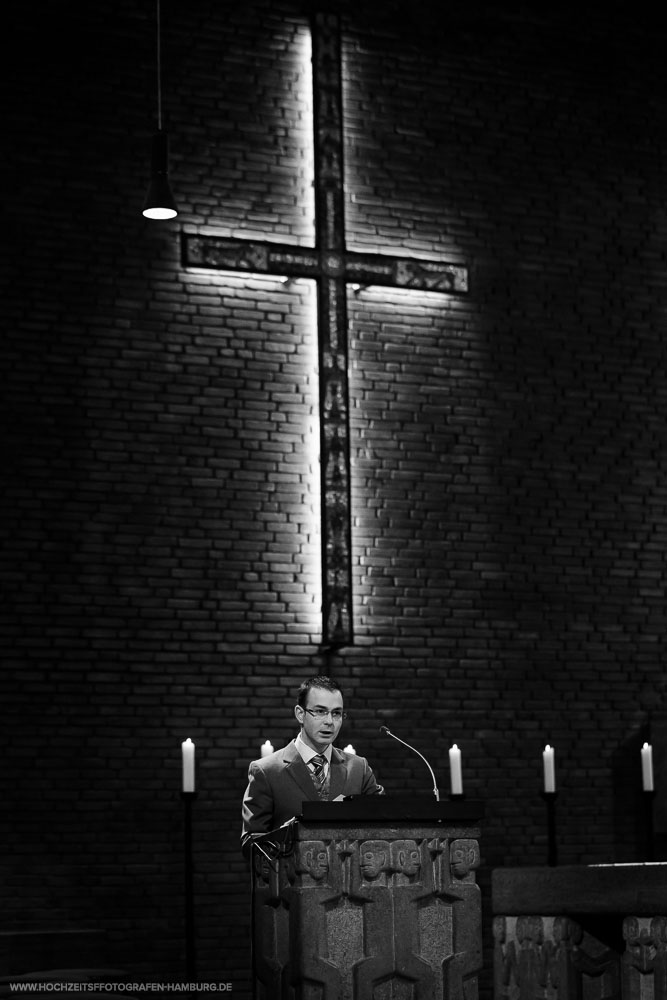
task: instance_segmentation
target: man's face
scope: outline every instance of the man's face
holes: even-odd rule
[[[301,873],[308,873],[314,880],[318,881],[324,878],[328,871],[328,858],[326,850],[323,843],[318,842],[304,842],[300,845],[298,871]]]
[[[379,874],[387,868],[389,846],[386,841],[366,841],[361,845],[360,860],[360,867],[362,874],[366,880],[372,880],[378,877]]]
[[[392,844],[392,861],[396,870],[408,876],[413,876],[419,873],[421,865],[420,854],[415,842],[410,840],[397,841]]]
[[[308,691],[306,709],[298,705],[294,708],[296,717],[302,727],[302,737],[308,746],[321,753],[336,739],[342,724],[343,700],[342,695],[339,691],[331,692],[321,688],[312,688]],[[319,711],[328,713],[319,717],[310,713]],[[337,720],[330,714],[335,711],[341,714]]]

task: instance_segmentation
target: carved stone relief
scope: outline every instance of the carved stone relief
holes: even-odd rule
[[[257,865],[255,874],[254,919],[255,965],[257,993],[260,1000],[291,1000],[292,996],[319,998],[371,1000],[406,998],[473,1000],[477,994],[477,974],[481,965],[481,920],[479,891],[473,870],[479,865],[479,847],[475,839],[411,838],[341,839],[300,841],[290,856],[272,864]]]

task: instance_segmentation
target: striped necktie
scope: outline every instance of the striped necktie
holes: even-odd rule
[[[313,774],[313,779],[318,793],[322,791],[325,781],[325,769],[326,759],[324,755],[318,754],[311,758],[309,763],[312,768]]]

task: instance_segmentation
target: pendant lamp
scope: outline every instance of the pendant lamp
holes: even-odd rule
[[[170,188],[168,176],[168,133],[162,129],[161,45],[161,17],[160,0],[156,0],[157,110],[157,130],[152,137],[151,154],[151,177],[143,208],[143,214],[146,218],[161,220],[174,218],[177,214],[177,208]]]

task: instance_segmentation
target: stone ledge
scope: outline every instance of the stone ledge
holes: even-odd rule
[[[664,912],[667,898],[667,862],[641,864],[584,866],[497,868],[492,871],[492,909],[494,914],[511,915],[538,914],[543,915],[612,913],[650,916]]]

